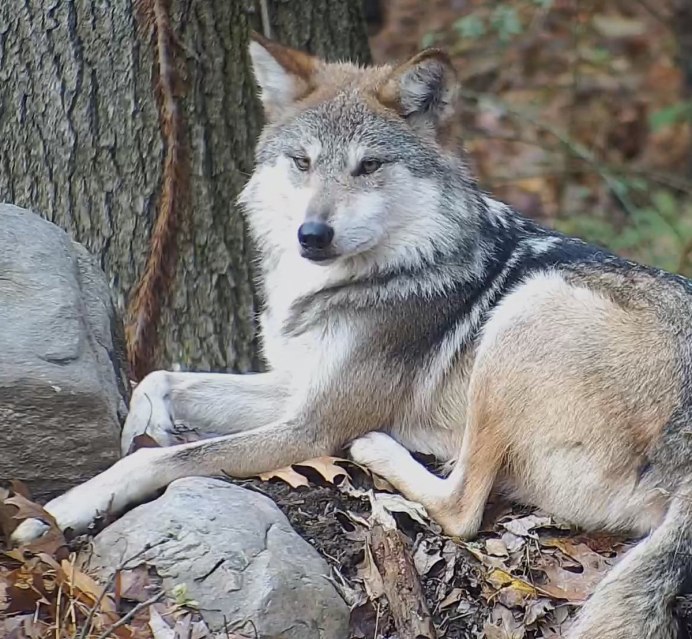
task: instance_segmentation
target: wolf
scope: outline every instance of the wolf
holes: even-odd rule
[[[678,630],[671,610],[677,594],[692,584],[692,281],[630,261],[536,224],[479,189],[451,128],[459,108],[459,84],[449,57],[440,49],[426,49],[402,64],[362,67],[345,62],[328,62],[254,34],[248,49],[267,120],[256,148],[256,166],[239,199],[260,257],[260,285],[266,302],[261,317],[262,343],[269,372],[246,375],[155,371],[136,387],[122,435],[123,458],[108,470],[46,504],[61,528],[81,532],[102,512],[118,513],[151,497],[178,477],[226,473],[241,478],[348,448],[353,458],[387,479],[408,498],[420,502],[449,535],[469,539],[477,533],[490,492],[496,489],[587,530],[616,531],[644,537],[603,580],[571,629],[571,639],[672,639]],[[433,475],[411,456],[417,450],[453,464],[447,476]],[[19,543],[40,536],[47,525],[36,519],[23,522],[14,534]],[[142,432],[163,446],[126,452]]]

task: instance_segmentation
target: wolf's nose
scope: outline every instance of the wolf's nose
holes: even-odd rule
[[[329,246],[334,236],[334,231],[331,226],[323,222],[305,222],[298,228],[298,239],[301,246],[307,249],[323,249]]]

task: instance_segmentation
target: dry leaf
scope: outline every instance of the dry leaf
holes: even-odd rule
[[[143,602],[150,598],[154,594],[154,590],[158,588],[158,585],[153,583],[147,565],[143,563],[132,569],[119,571],[116,581],[116,600],[125,599],[132,601]]]
[[[15,506],[5,504],[5,500],[9,497],[10,493],[7,489],[0,487],[0,530],[2,533],[5,540],[9,541],[11,535],[20,522],[15,519],[14,516],[19,509]]]
[[[262,481],[268,481],[272,479],[280,479],[289,484],[292,488],[296,488],[309,485],[307,478],[303,475],[297,472],[290,466],[260,474],[259,477]]]
[[[128,455],[142,448],[155,448],[160,447],[160,444],[152,437],[148,433],[143,433],[138,435],[133,438],[127,453]]]
[[[424,539],[418,546],[413,556],[414,564],[419,575],[424,576],[437,564],[442,561],[442,556],[439,550],[430,549],[430,542]]]
[[[115,606],[112,600],[109,596],[102,596],[104,588],[91,577],[77,568],[75,565],[64,559],[61,564],[66,586],[74,593],[75,589],[84,596],[79,598],[91,607],[100,599],[100,610],[105,613],[115,613]]]
[[[439,604],[439,609],[443,610],[456,604],[461,601],[463,593],[462,589],[456,587],[451,590]]]
[[[378,507],[389,513],[399,512],[406,514],[419,523],[427,527],[429,524],[427,514],[423,506],[415,502],[406,499],[399,494],[377,493],[370,492],[369,494],[373,508],[373,513]]]
[[[294,465],[294,467],[299,467],[310,468],[318,472],[320,476],[328,482],[334,484],[338,478],[349,476],[347,471],[335,462],[347,462],[347,460],[331,456],[323,456],[312,459]]]
[[[150,617],[148,624],[153,636],[153,639],[174,639],[175,635],[174,629],[169,626],[154,606],[149,608]]]
[[[364,559],[357,567],[357,577],[362,580],[368,596],[372,600],[376,600],[384,593],[384,587],[382,577],[375,563],[369,543],[366,543],[364,549]]]
[[[523,621],[524,625],[529,626],[545,616],[549,612],[554,610],[554,605],[547,599],[541,598],[528,603]]]
[[[490,556],[507,557],[508,555],[508,549],[505,543],[502,539],[493,538],[487,539],[485,543],[486,551]]]
[[[518,593],[524,598],[529,597],[535,597],[537,593],[537,589],[531,584],[500,569],[494,569],[487,575],[486,580],[492,586],[497,589],[511,588]]]
[[[503,606],[499,605],[492,610],[491,620],[484,625],[483,631],[486,639],[524,639],[526,632],[525,627],[515,619],[510,610]]]
[[[515,535],[522,537],[529,537],[535,539],[539,536],[533,531],[537,528],[545,527],[551,525],[552,521],[550,517],[544,517],[533,515],[511,520],[502,524],[505,529]]]
[[[0,520],[8,513],[7,507],[13,507],[17,510],[12,512],[11,517],[17,524],[28,518],[34,518],[42,520],[49,526],[49,530],[41,537],[22,548],[36,554],[42,552],[62,558],[67,556],[67,543],[61,530],[57,525],[56,519],[40,505],[17,493],[10,497],[4,499],[5,508],[0,516]]]
[[[308,477],[300,472],[300,468],[305,469],[309,472],[314,471],[323,479],[331,484],[335,484],[339,478],[344,479],[348,478],[348,473],[344,468],[336,464],[337,461],[347,461],[336,457],[326,456],[315,458],[290,466],[259,474],[259,478],[264,481],[272,479],[280,479],[284,481],[294,488],[302,486],[309,486],[310,483]]]
[[[507,531],[508,532],[503,533],[501,537],[503,544],[504,542],[505,547],[509,553],[513,553],[518,551],[522,549],[526,542],[524,538]]]
[[[582,572],[574,572],[563,568],[559,563],[559,557],[550,557],[549,562],[544,554],[543,558],[547,561],[539,567],[545,572],[548,582],[540,588],[551,596],[560,599],[564,599],[573,603],[580,603],[585,601],[612,566],[612,561],[593,551],[584,543],[575,544],[568,539],[553,539],[551,540],[544,540],[544,544],[557,548],[568,557],[579,563],[583,568]]]
[[[10,486],[13,493],[20,495],[26,499],[32,502],[32,499],[30,491],[26,484],[20,480],[14,479],[10,481]]]

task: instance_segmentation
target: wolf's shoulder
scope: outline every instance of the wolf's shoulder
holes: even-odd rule
[[[522,228],[515,246],[515,256],[516,266],[510,278],[517,283],[529,276],[543,272],[561,272],[571,280],[586,283],[606,282],[639,288],[649,287],[653,290],[673,288],[692,297],[692,280],[678,274],[620,256],[604,247],[549,229],[527,221],[521,221]]]

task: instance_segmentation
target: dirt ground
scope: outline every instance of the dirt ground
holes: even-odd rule
[[[404,534],[417,567],[438,636],[459,639],[486,637],[493,639],[515,639],[563,636],[580,606],[611,566],[634,542],[610,536],[586,536],[527,508],[513,505],[496,498],[489,509],[480,538],[471,543],[455,543],[452,561],[442,551],[451,542],[426,522],[421,523],[404,512],[394,513],[398,528]],[[363,595],[363,601],[352,609],[351,636],[355,639],[392,639],[397,637],[385,597],[372,601],[363,587],[365,550],[368,532],[353,521],[367,522],[371,515],[370,501],[364,496],[355,497],[301,467],[310,478],[312,485],[293,488],[280,480],[239,482],[247,488],[260,491],[274,500],[299,534],[315,547],[348,586]],[[677,599],[676,609],[682,628],[680,639],[692,639],[692,597],[692,593]],[[353,483],[362,488],[372,488],[368,478],[349,465],[344,466],[350,470]],[[433,559],[429,562],[419,562],[422,547]],[[510,544],[519,539],[518,553]]]

